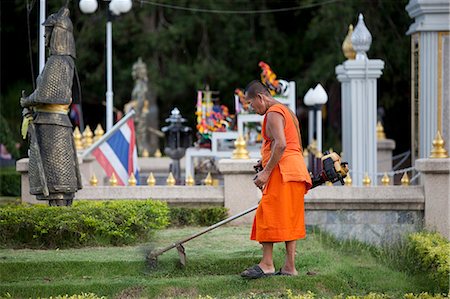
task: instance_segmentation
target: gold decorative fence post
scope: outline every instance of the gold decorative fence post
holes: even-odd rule
[[[95,173],[94,172],[90,178],[89,182],[91,186],[97,186],[98,182],[98,180],[96,176],[95,177]]]
[[[102,124],[98,124],[95,130],[94,131],[94,142],[95,142],[101,138],[104,134],[104,131],[101,125]]]
[[[155,186],[156,182],[156,180],[153,174],[153,172],[150,172],[149,176],[147,180],[148,187],[149,186]]]
[[[352,186],[352,179],[349,172],[348,174],[347,172],[347,176],[344,178],[344,182],[345,186]]]
[[[76,149],[77,150],[82,150],[83,148],[82,135],[78,127],[76,127],[73,133],[74,141]]]
[[[82,135],[83,135],[83,144],[84,148],[88,148],[93,142],[93,134],[89,126],[90,125],[87,125]]]
[[[381,182],[383,186],[387,186],[390,185],[390,179],[386,172],[385,171],[383,178],[382,176]]]
[[[363,179],[363,181],[362,181],[364,186],[366,186],[366,187],[371,185],[371,180],[368,174],[369,173],[366,173]]]
[[[166,181],[166,184],[169,186],[175,186],[176,181],[172,173],[173,172],[170,172],[168,177]]]
[[[132,172],[128,180],[129,187],[130,186],[136,186],[137,182],[135,175]]]
[[[117,186],[118,182],[116,177],[114,173],[112,173],[111,178],[110,176],[109,182],[111,186]]]
[[[401,179],[401,185],[404,186],[409,186],[410,184],[410,180],[408,175],[407,172],[405,172]]]
[[[209,171],[205,179],[204,180],[205,185],[210,186],[212,186],[212,181],[213,183],[212,177],[210,172]]]
[[[449,158],[448,153],[445,148],[445,142],[442,138],[440,132],[438,130],[435,138],[432,143],[433,145],[433,147],[431,153],[430,158]]]
[[[249,156],[248,151],[246,148],[246,143],[242,136],[240,135],[236,141],[234,143],[236,149],[233,151],[232,155],[232,159],[249,159]]]
[[[185,185],[188,186],[194,186],[195,182],[192,176],[190,175],[186,178]]]

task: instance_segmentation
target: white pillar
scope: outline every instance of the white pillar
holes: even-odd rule
[[[106,60],[107,86],[106,97],[106,131],[108,131],[112,128],[113,124],[113,84],[112,79],[113,81],[112,74],[112,22],[108,21],[106,24],[106,53],[107,51]]]
[[[46,1],[44,0],[40,0],[39,5],[39,52],[38,50],[39,56],[39,74],[41,73],[44,68],[45,62],[45,28],[42,24],[45,22],[46,14]]]
[[[361,186],[364,173],[368,172],[371,177],[372,182],[376,182],[375,175],[377,171],[377,152],[376,127],[377,117],[376,113],[377,109],[377,79],[381,76],[384,63],[382,60],[368,60],[347,60],[343,64],[336,67],[336,72],[338,80],[342,83],[341,91],[342,111],[342,143],[345,160],[349,162],[349,166],[353,173],[352,175],[353,185],[357,186]]]
[[[309,108],[308,117],[308,145],[312,144],[312,142],[314,138],[314,111],[311,106],[310,110]]]
[[[322,153],[322,114],[321,107],[323,105],[320,105],[320,107],[317,108],[316,113],[316,125],[317,143],[317,151],[320,153]]]
[[[417,56],[413,55],[412,59],[413,63],[412,94],[412,140],[413,158],[424,158],[429,157],[432,147],[432,142],[438,130],[440,131],[444,140],[448,143],[450,139],[450,27],[450,2],[446,0],[410,0],[406,7],[407,13],[415,20],[406,33],[412,36],[412,46],[417,52]]]

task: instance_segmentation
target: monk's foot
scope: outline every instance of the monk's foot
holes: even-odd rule
[[[258,265],[263,271],[264,273],[269,274],[267,273],[272,273],[272,275],[275,271],[275,268],[273,264],[266,264],[262,262],[261,261]]]
[[[283,267],[278,272],[277,270],[276,275],[293,276],[297,276],[298,274],[297,270],[295,268],[291,268]]]

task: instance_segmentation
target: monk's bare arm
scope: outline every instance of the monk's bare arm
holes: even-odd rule
[[[271,145],[271,155],[268,162],[265,166],[263,170],[257,176],[255,180],[256,185],[261,188],[266,184],[271,173],[280,160],[285,150],[286,146],[286,139],[284,133],[284,119],[282,115],[276,112],[269,112],[267,116],[266,133],[268,137],[272,140]]]

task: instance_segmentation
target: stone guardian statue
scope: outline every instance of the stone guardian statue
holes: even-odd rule
[[[36,196],[37,200],[47,200],[50,206],[70,206],[76,191],[82,188],[81,177],[72,132],[72,125],[68,116],[69,107],[72,102],[72,90],[74,75],[76,53],[72,22],[69,17],[70,13],[69,8],[63,7],[56,13],[49,16],[43,24],[45,28],[45,41],[50,50],[50,54],[42,72],[37,79],[37,86],[33,93],[26,97],[23,91],[20,103],[23,108],[24,121],[22,128],[22,135],[28,134],[30,144],[29,155],[29,173],[30,193]]]
[[[159,110],[157,104],[155,92],[151,89],[149,89],[149,85],[147,73],[147,67],[140,56],[137,62],[134,63],[132,69],[132,76],[135,81],[135,84],[131,96],[131,102],[125,105],[125,113],[132,108],[136,110],[136,116],[135,120],[136,124],[136,135],[137,145],[140,156],[153,155],[159,147],[159,138],[165,136],[159,130]]]

